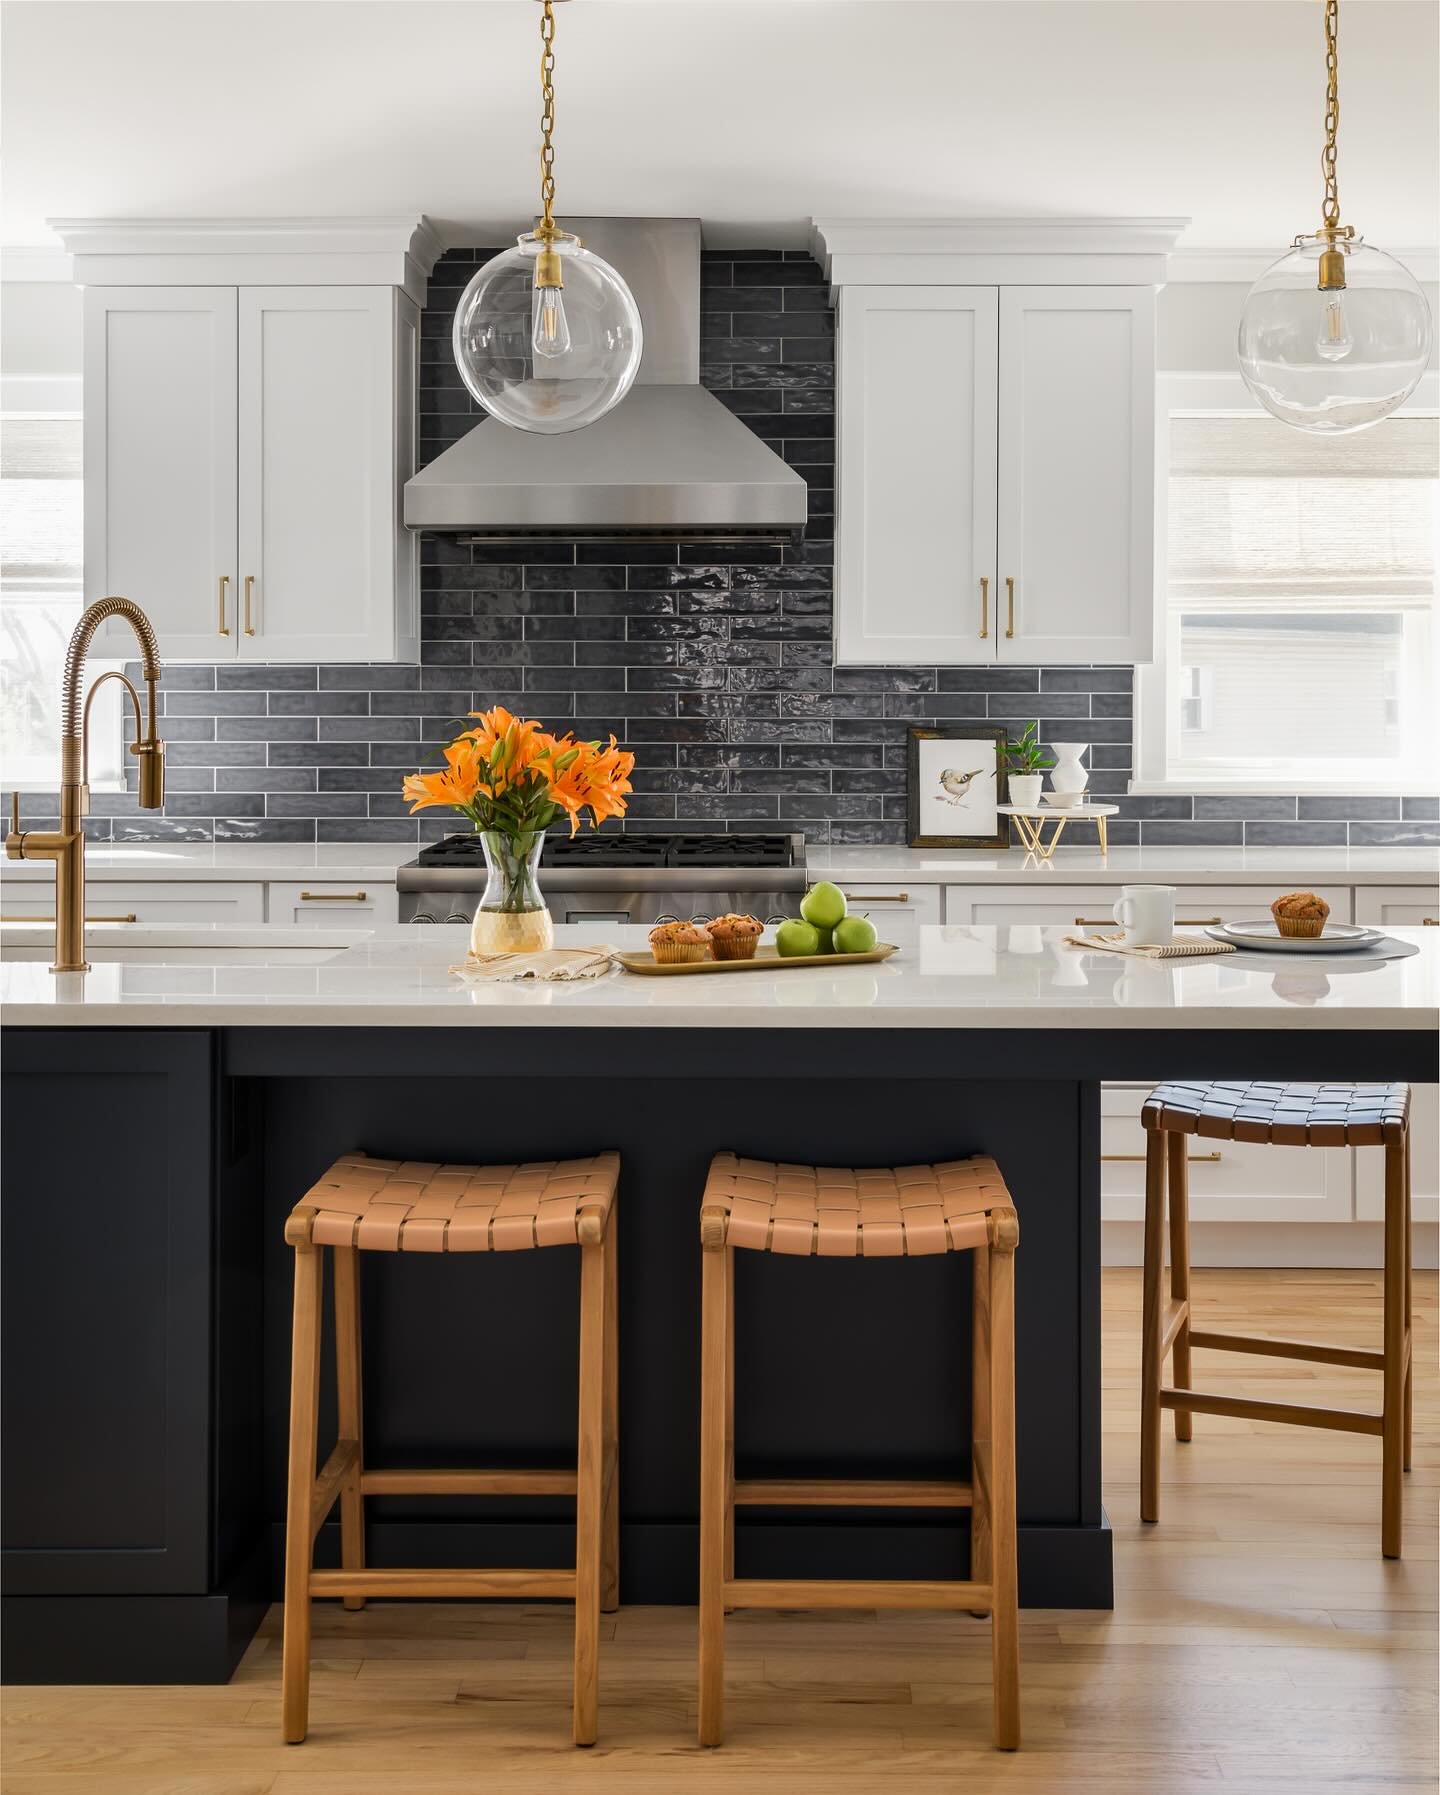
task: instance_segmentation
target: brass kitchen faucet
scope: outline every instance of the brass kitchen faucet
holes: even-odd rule
[[[88,730],[90,703],[106,680],[119,680],[129,693],[135,715],[135,738],[129,750],[139,761],[138,804],[144,809],[161,809],[164,799],[164,745],[156,729],[156,685],[162,673],[154,630],[145,612],[128,598],[108,595],[89,606],[78,621],[67,650],[62,680],[60,818],[59,831],[25,831],[21,829],[19,793],[12,792],[10,828],[5,843],[8,859],[49,859],[55,862],[55,972],[88,971],[85,955],[85,838],[83,820],[89,809],[88,764]],[[95,630],[110,617],[122,617],[132,626],[141,650],[141,670],[148,689],[148,713],[143,736],[139,695],[130,680],[118,671],[105,672],[82,698],[85,664]]]

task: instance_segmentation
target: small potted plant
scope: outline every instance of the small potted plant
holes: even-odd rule
[[[1044,773],[1055,764],[1053,758],[1046,754],[1037,740],[1038,720],[1033,720],[1017,739],[1006,741],[1005,758],[1008,773],[1009,802],[1023,809],[1039,808]]]
[[[519,720],[499,706],[487,713],[471,713],[478,725],[445,747],[446,770],[430,774],[415,773],[404,779],[403,792],[413,812],[429,807],[451,807],[467,817],[481,838],[487,866],[487,885],[472,924],[471,953],[533,952],[553,945],[553,923],[538,886],[538,867],[546,828],[565,812],[573,837],[587,808],[596,827],[608,816],[624,816],[634,756],[617,748],[613,734],[608,745],[547,734],[535,720]]]

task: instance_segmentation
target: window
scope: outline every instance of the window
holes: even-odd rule
[[[0,428],[0,577],[4,590],[0,616],[0,775],[7,787],[53,789],[59,782],[60,688],[65,648],[83,607],[82,427],[80,418],[67,415],[8,414]],[[119,690],[111,683],[95,702],[91,718],[90,780],[93,788],[123,788],[123,752]],[[118,663],[92,663],[92,675]]]
[[[1239,415],[1173,415],[1169,420],[1169,468],[1155,667],[1142,671],[1137,785],[1179,786],[1191,790],[1421,791],[1434,788],[1437,766],[1434,618],[1440,453],[1433,419],[1395,417],[1363,433],[1327,438],[1307,436],[1257,411]]]

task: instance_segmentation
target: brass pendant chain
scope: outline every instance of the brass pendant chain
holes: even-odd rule
[[[555,193],[553,132],[555,121],[555,98],[552,78],[555,66],[554,50],[555,22],[552,0],[544,0],[541,25],[542,51],[540,66],[543,110],[541,118],[542,146],[540,153],[542,220],[537,234],[547,240],[556,235],[553,213]]]
[[[1324,234],[1338,234],[1340,214],[1336,168],[1339,115],[1338,82],[1338,0],[1326,0],[1324,22],[1326,49],[1327,88],[1325,114],[1325,142],[1321,158],[1324,187],[1322,214]]]

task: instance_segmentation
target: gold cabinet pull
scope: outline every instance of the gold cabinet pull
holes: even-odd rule
[[[1219,925],[1224,921],[1220,915],[1205,917],[1192,917],[1188,918],[1178,917],[1174,919],[1176,926],[1196,926]],[[1113,916],[1105,918],[1096,918],[1077,916],[1074,920],[1076,926],[1119,926]]]
[[[368,893],[364,890],[343,893],[317,892],[302,890],[300,896],[302,902],[366,902]]]
[[[1122,1153],[1118,1154],[1101,1154],[1102,1163],[1112,1163],[1127,1162],[1143,1163],[1147,1156],[1142,1153]],[[1213,1163],[1221,1161],[1222,1153],[1218,1150],[1207,1153],[1199,1154],[1187,1154],[1187,1163]]]
[[[902,892],[895,894],[877,894],[863,895],[847,894],[847,902],[861,905],[876,903],[894,903],[907,904],[911,901],[909,892]]]
[[[86,915],[84,919],[85,923],[107,923],[132,924],[138,922],[138,916],[134,913],[120,915]],[[55,914],[31,916],[8,916],[0,915],[0,924],[9,924],[34,922],[54,925],[56,921]]]
[[[1005,633],[1007,639],[1012,639],[1015,634],[1014,619],[1015,581],[1013,577],[1006,577],[1007,599],[1007,625]]]
[[[1422,920],[1422,926],[1440,926],[1440,919],[1426,916]]]
[[[989,578],[982,576],[980,580],[981,606],[981,624],[978,637],[985,640],[989,636]]]
[[[253,589],[255,581],[255,575],[248,575],[244,577],[243,588],[243,620],[244,634],[249,637],[253,637],[255,633],[252,616]]]
[[[218,586],[218,634],[222,637],[229,637],[231,633],[226,621],[227,590],[230,576],[224,575],[219,577]]]

